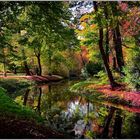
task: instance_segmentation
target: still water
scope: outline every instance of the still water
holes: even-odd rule
[[[114,106],[109,103],[108,104],[101,100],[98,101],[95,97],[96,93],[92,93],[94,96],[88,96],[81,94],[77,93],[73,93],[68,90],[70,86],[78,81],[63,81],[61,82],[35,86],[27,89],[23,89],[22,92],[17,93],[13,95],[11,95],[14,100],[21,105],[28,106],[34,110],[46,119],[46,124],[59,131],[63,132],[76,138],[140,138],[140,113],[138,110],[137,112],[129,111],[129,107],[126,107],[127,109]]]

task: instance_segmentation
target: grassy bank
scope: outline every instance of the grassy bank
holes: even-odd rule
[[[47,126],[43,125],[45,124],[45,120],[35,112],[29,108],[24,106],[21,106],[18,104],[8,96],[6,94],[6,90],[0,87],[0,125],[0,138],[66,138],[64,135],[51,129]]]
[[[18,105],[17,103],[13,101],[10,97],[6,95],[6,91],[2,88],[0,88],[0,114],[1,116],[12,117],[25,119],[34,120],[38,122],[43,122],[43,119],[33,111],[30,109],[26,107]]]

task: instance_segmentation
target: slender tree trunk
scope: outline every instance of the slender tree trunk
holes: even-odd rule
[[[38,75],[41,76],[42,74],[42,68],[41,64],[40,55],[38,55],[37,58],[39,68],[39,72]]]
[[[14,67],[14,74],[17,74],[17,69],[18,68]]]
[[[106,28],[106,55],[108,63],[109,63],[109,31],[107,26]]]
[[[106,47],[106,55],[108,63],[109,63],[109,34],[108,23],[106,22],[106,39],[105,43]],[[107,22],[108,18],[108,15],[107,2],[103,2],[105,3],[104,6],[104,11],[106,20]]]
[[[6,58],[4,48],[2,49],[3,53],[3,66],[4,70],[3,68],[4,71],[3,74],[5,78],[7,76],[6,69]]]
[[[6,65],[5,58],[4,59],[3,65],[4,69],[4,77],[8,76],[7,75],[6,69]]]
[[[49,65],[49,75],[51,76],[52,75],[51,64],[52,63],[51,56],[51,52],[50,51],[51,47],[49,45],[49,50],[48,57],[49,61],[48,59]]]
[[[117,62],[120,73],[121,74],[125,74],[121,71],[123,70],[124,62],[123,54],[122,47],[122,40],[120,30],[119,24],[119,20],[117,19],[116,27],[113,29],[113,34],[114,48],[115,49]],[[115,17],[115,15],[117,11],[118,11],[116,5],[117,7],[117,2],[115,3],[111,3],[112,12],[114,19]]]
[[[31,75],[29,70],[28,65],[26,59],[24,48],[22,48],[22,53],[23,61],[25,69],[26,75]]]
[[[107,74],[110,82],[111,87],[113,88],[118,85],[116,83],[114,80],[111,70],[110,70],[108,62],[106,56],[103,46],[103,29],[101,25],[101,23],[100,23],[99,24],[99,47],[102,58],[104,63]],[[98,11],[98,9],[97,2],[93,2],[96,14]],[[97,16],[98,23],[99,22],[100,22],[100,19],[101,21],[101,17]]]

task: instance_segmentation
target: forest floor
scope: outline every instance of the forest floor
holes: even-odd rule
[[[91,88],[95,89],[100,92],[104,94],[106,98],[111,97],[113,98],[114,96],[114,98],[117,97],[120,99],[126,100],[126,101],[130,102],[132,106],[139,107],[140,107],[140,91],[134,92],[136,91],[126,91],[125,86],[122,86],[113,90],[112,91],[110,85],[101,85],[103,86],[99,85],[89,85],[89,88]]]

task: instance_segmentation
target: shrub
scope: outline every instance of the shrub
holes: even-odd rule
[[[106,73],[106,71],[105,73],[102,69],[102,71],[100,71],[94,76],[98,78],[98,83],[101,84],[107,84],[108,82],[108,77]]]
[[[140,52],[140,48],[138,47],[131,53],[133,53],[133,57],[129,60],[125,68],[124,67],[125,78],[124,76],[124,81],[128,84],[130,88],[137,90],[139,90],[140,88],[140,58],[139,56]]]
[[[96,74],[100,71],[103,70],[103,67],[101,63],[95,63],[90,61],[90,62],[86,64],[86,68],[88,73],[92,76]]]

